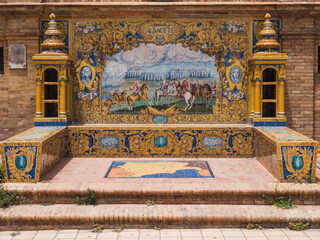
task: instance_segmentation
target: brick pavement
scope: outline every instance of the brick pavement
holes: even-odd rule
[[[320,230],[307,230],[298,232],[287,229],[267,229],[257,230],[235,229],[227,229],[223,228],[221,229],[171,229],[153,230],[125,229],[119,233],[112,230],[104,230],[100,233],[95,233],[89,230],[59,230],[31,231],[22,231],[18,232],[14,231],[4,231],[0,232],[0,239],[3,240],[76,240],[81,239],[104,240],[320,240]],[[16,237],[12,235],[17,234]]]
[[[231,183],[238,182],[267,182],[271,183],[277,181],[260,163],[256,158],[187,158],[138,158],[134,159],[130,158],[65,158],[53,169],[41,179],[55,183],[77,183],[82,182],[91,183],[130,182],[160,182],[158,181],[167,182],[171,180],[167,178],[149,178],[148,180],[136,178],[104,178],[113,161],[145,161],[152,162],[161,160],[162,161],[206,161],[213,172],[214,178],[206,179],[205,182],[227,182]],[[186,178],[176,179],[175,177],[174,182],[185,182]],[[201,181],[201,179],[192,178],[192,181]]]

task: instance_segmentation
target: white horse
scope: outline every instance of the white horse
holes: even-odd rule
[[[183,96],[187,105],[185,109],[183,110],[185,111],[190,110],[192,107],[195,100],[195,96],[189,91],[188,91],[184,93]]]
[[[155,90],[153,95],[153,99],[155,104],[158,105],[161,103],[161,97],[166,97],[166,101],[168,102],[168,91],[169,83],[170,82],[166,81],[164,86],[164,90],[159,89],[161,88]]]
[[[190,110],[192,107],[195,100],[195,96],[189,91],[188,90],[184,93],[181,93],[182,96],[184,98],[187,105],[184,111]],[[182,97],[180,96],[179,95],[179,90],[181,89],[181,85],[179,81],[180,80],[171,80],[171,84],[174,88],[173,92],[170,94],[168,94],[169,96]]]

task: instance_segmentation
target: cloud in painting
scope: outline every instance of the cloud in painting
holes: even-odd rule
[[[198,61],[205,62],[214,61],[214,57],[205,54],[199,51],[197,52],[185,48],[180,44],[176,44],[158,45],[151,43],[148,44],[142,44],[137,48],[132,49],[134,50],[119,53],[113,56],[108,58],[107,61],[111,61],[113,60],[119,63],[127,64],[126,65],[128,69],[133,68],[146,67],[155,65],[164,62],[193,62]]]
[[[145,79],[152,79],[161,80],[162,76],[173,77],[177,77],[177,73],[181,77],[181,72],[185,72],[184,76],[188,76],[187,72],[191,73],[200,70],[211,76],[217,76],[217,73],[214,61],[214,56],[209,56],[199,51],[194,51],[184,47],[180,44],[157,45],[152,43],[145,44],[143,43],[138,47],[126,52],[120,52],[112,56],[107,58],[107,62],[102,77],[102,87],[120,86],[122,81],[125,79],[127,73],[131,74],[131,72],[139,72],[138,77]]]

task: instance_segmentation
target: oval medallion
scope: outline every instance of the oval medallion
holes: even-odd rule
[[[120,142],[119,144],[119,139],[116,137],[111,136],[109,137],[104,137],[100,138],[99,143],[100,147],[104,148],[108,150],[111,150],[115,148],[119,148]]]
[[[223,144],[223,142],[221,138],[219,137],[204,137],[202,143],[203,143],[203,147],[205,148],[214,149],[221,147]]]
[[[241,81],[242,77],[242,72],[240,68],[241,67],[235,66],[231,68],[230,73],[230,79],[234,84],[238,84]]]
[[[157,115],[153,117],[153,122],[156,123],[167,123],[168,122],[168,118],[164,115]]]
[[[168,142],[168,139],[167,138],[163,136],[158,136],[160,137],[156,137],[154,140],[154,145],[157,147],[162,147],[162,148],[167,146]]]
[[[27,165],[27,159],[25,155],[18,155],[20,156],[16,156],[15,163],[17,169],[21,171],[24,171]]]
[[[297,171],[302,169],[304,165],[304,161],[302,156],[294,155],[292,158],[292,165],[293,169]]]

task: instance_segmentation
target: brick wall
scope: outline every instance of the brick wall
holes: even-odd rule
[[[22,13],[14,8],[8,9],[8,14],[0,16],[0,46],[4,46],[5,68],[5,74],[0,76],[0,140],[4,139],[33,126],[33,119],[35,112],[35,94],[34,65],[31,58],[39,50],[39,19],[47,15],[54,9],[48,8],[33,7],[29,17],[20,17]],[[282,38],[282,50],[289,55],[287,67],[287,83],[285,89],[286,110],[288,122],[288,126],[306,135],[320,140],[320,76],[316,74],[318,70],[316,65],[319,41],[315,32],[319,31],[320,21],[305,17],[311,15],[303,10],[303,14],[297,14],[298,18],[288,15],[282,16],[283,21]],[[243,16],[250,13],[252,17],[262,17],[265,12],[271,12],[273,17],[279,17],[273,7],[261,6],[244,7],[242,11],[238,11],[240,7],[230,6],[226,8],[220,7],[219,10],[205,6],[199,6],[196,11],[193,7],[169,7],[156,9],[147,6],[123,7],[121,11],[116,7],[105,6],[94,10],[87,8],[64,6],[54,10],[60,18],[83,18],[83,12],[86,11],[86,17],[113,17],[128,16],[132,17],[141,16],[142,12],[144,17],[206,17],[210,18],[215,17],[221,18]],[[27,70],[9,70],[8,65],[8,51],[7,46],[11,43],[22,43],[27,45]],[[31,10],[26,8],[20,8],[26,12]],[[301,12],[296,6],[295,11]],[[0,12],[5,10],[0,8]]]
[[[0,19],[0,46],[4,48],[4,58],[5,62],[4,71],[4,75],[0,75],[0,134],[0,140],[7,138],[33,126],[33,120],[35,112],[35,92],[34,71],[34,65],[31,59],[34,54],[38,52],[39,38],[38,21],[37,19],[15,18]],[[8,64],[8,44],[26,44],[27,50],[27,69],[9,69]]]
[[[314,62],[317,56],[316,38],[314,32],[314,19],[304,18],[300,19],[292,18],[287,18],[283,20],[282,37],[282,51],[288,54],[289,58],[287,62],[287,66],[286,70],[287,76],[287,80],[285,88],[285,109],[288,122],[288,126],[310,137],[314,137],[314,90],[315,66]]]
[[[314,135],[315,139],[320,141],[320,73],[320,69],[318,65],[319,61],[319,53],[318,49],[320,46],[320,36],[317,36],[316,43],[316,50],[318,54],[317,55],[315,58],[315,64],[314,62],[315,68],[315,82],[314,101],[315,101],[314,108]],[[317,19],[315,22],[315,31],[319,33],[320,31],[320,19]]]

